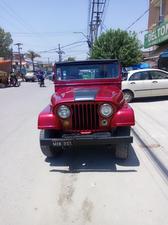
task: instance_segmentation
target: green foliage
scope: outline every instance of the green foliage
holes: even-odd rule
[[[26,58],[28,58],[32,60],[32,62],[33,62],[35,58],[40,57],[40,55],[31,50],[29,50],[26,54]]]
[[[142,59],[141,46],[140,42],[137,38],[137,36],[135,32],[131,32],[123,31],[119,29],[115,30],[110,29],[106,32],[101,34],[99,38],[94,43],[91,55],[92,60],[93,59],[119,59],[123,66],[128,66],[133,65],[139,63]]]
[[[33,72],[35,70],[34,61],[35,58],[40,57],[40,55],[31,50],[29,50],[26,54],[26,58],[27,58],[31,59],[33,67]]]
[[[11,45],[13,41],[11,37],[11,34],[9,32],[5,32],[4,29],[3,30],[0,26],[0,57],[9,58],[10,58],[11,54],[11,52],[10,45]]]
[[[72,56],[68,57],[67,61],[69,62],[72,61],[70,62],[75,61],[75,57],[70,57]]]

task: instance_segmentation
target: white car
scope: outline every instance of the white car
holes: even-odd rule
[[[24,77],[24,78],[26,82],[29,81],[35,82],[37,79],[37,78],[34,72],[32,71],[28,71]]]
[[[124,94],[124,96],[127,102],[131,102],[133,98],[147,97],[160,96],[164,96],[168,95],[168,72],[162,70],[156,69],[138,69],[140,70],[135,70],[129,71],[127,75],[123,77],[122,85],[122,89]]]

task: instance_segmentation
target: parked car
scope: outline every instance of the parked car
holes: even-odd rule
[[[37,78],[34,71],[29,71],[25,74],[24,78],[26,82],[30,81],[34,82],[37,81]]]
[[[107,145],[113,149],[117,158],[127,159],[130,145],[134,139],[130,135],[130,127],[134,125],[134,113],[132,108],[128,105],[124,99],[121,87],[121,80],[120,65],[118,60],[91,60],[89,61],[61,62],[55,64],[55,92],[51,98],[51,103],[39,114],[38,121],[38,127],[40,130],[40,146],[44,155],[48,157],[54,157],[64,149],[76,146],[95,145]]]
[[[127,75],[123,76],[122,87],[122,88],[126,102],[131,102],[134,98],[147,97],[160,96],[164,96],[168,95],[168,72],[162,70],[156,69],[141,69],[139,70],[135,70],[129,71]]]

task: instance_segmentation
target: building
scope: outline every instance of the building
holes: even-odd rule
[[[157,65],[160,54],[167,50],[168,48],[168,0],[149,0],[149,9],[148,28],[148,32],[149,33],[145,34],[144,41],[144,48],[149,50],[149,59],[154,62],[155,65]]]
[[[15,64],[19,65],[20,63],[20,57],[21,59],[21,64],[24,65],[25,65],[25,63],[24,54],[20,54],[17,52],[13,52],[13,57],[12,62],[13,60],[13,65],[17,65]]]

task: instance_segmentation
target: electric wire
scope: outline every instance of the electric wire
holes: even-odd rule
[[[11,7],[6,4],[7,3],[2,0],[0,2],[1,6],[6,13],[12,18],[13,18],[15,22],[17,22],[18,25],[20,25],[20,27],[26,31],[30,31],[30,29],[28,28],[25,27],[27,26],[23,23],[23,19],[19,18],[20,17],[16,14],[17,13],[13,11]]]
[[[81,43],[87,42],[85,41],[77,41],[63,46],[61,46],[61,49],[71,46]],[[47,50],[38,51],[38,53],[51,53],[56,51],[57,49],[58,51],[58,47],[54,48]]]
[[[146,10],[145,10],[143,14],[139,16],[136,20],[127,27],[126,30],[128,30],[134,25],[148,13],[152,8],[160,2],[160,0],[159,0],[150,7]]]

